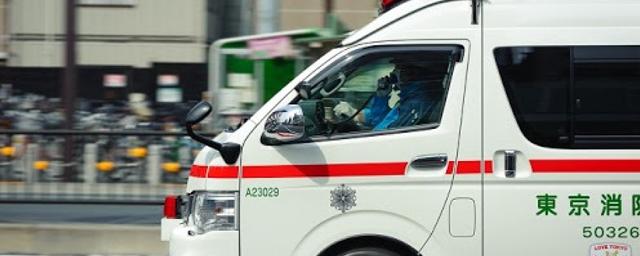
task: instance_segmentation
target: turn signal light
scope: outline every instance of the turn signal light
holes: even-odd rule
[[[182,218],[181,208],[182,206],[182,202],[181,197],[177,196],[167,196],[166,198],[165,196],[164,207],[164,217],[168,218],[169,219],[173,219]]]

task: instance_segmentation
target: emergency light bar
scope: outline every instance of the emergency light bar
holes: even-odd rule
[[[379,13],[381,14],[393,8],[399,4],[408,0],[380,0],[380,6]]]
[[[409,0],[380,0],[380,3],[379,14],[381,14],[389,10],[394,8],[400,4]],[[481,1],[479,0],[471,0],[472,4],[472,19],[471,24],[476,25],[478,24],[480,5]]]

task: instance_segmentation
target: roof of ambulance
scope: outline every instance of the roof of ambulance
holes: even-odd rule
[[[483,0],[484,27],[554,27],[565,26],[588,27],[640,27],[640,0]],[[471,12],[471,0],[408,0],[383,14],[365,26],[358,30],[342,41],[342,45],[349,45],[360,41],[375,32],[384,28],[389,25],[413,14],[434,6],[456,2],[461,3],[467,2],[469,7],[469,14],[461,19],[469,19]]]

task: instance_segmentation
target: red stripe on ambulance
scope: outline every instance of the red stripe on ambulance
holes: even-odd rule
[[[405,174],[407,162],[394,162],[392,163],[370,163],[362,164],[358,163],[336,164],[292,165],[279,165],[247,166],[243,167],[243,178],[285,178],[308,177],[333,177],[356,176],[400,176]],[[534,173],[640,173],[640,160],[530,160],[531,166]],[[190,177],[207,178],[238,178],[238,166],[212,166],[207,174],[207,166],[192,165]],[[481,161],[459,161],[456,174],[481,174]],[[489,174],[493,172],[493,161],[485,161],[485,173]],[[450,161],[447,165],[446,175],[453,174],[454,161]]]
[[[530,162],[533,172],[540,173],[640,173],[640,160],[530,160]]]
[[[284,165],[262,166],[247,166],[243,167],[243,178],[278,178],[309,177],[329,177],[352,176],[380,176],[405,175],[406,162],[399,162],[397,163],[379,163],[357,164],[343,164],[299,165]]]
[[[481,161],[477,160],[479,161],[458,161],[458,165],[457,169],[456,174],[480,174],[481,172]],[[490,161],[485,161],[485,172],[488,173],[492,173],[492,162]],[[447,170],[446,174],[453,174],[454,161],[450,161],[448,164]]]
[[[204,178],[238,178],[238,166],[212,166],[209,168],[206,166],[192,165],[190,175],[191,177]],[[210,171],[207,173],[207,169]]]

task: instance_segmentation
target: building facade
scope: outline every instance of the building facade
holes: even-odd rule
[[[77,48],[79,65],[107,65],[149,67],[155,62],[188,63],[206,63],[206,46],[217,38],[256,33],[324,26],[327,0],[189,0],[77,0]],[[59,67],[64,65],[65,15],[65,0],[0,0],[0,59],[6,58],[9,67]],[[331,4],[333,13],[350,29],[357,29],[376,17],[378,5],[378,0],[358,0],[354,1],[335,1]]]
[[[305,28],[320,28],[325,26],[327,7],[350,29],[357,29],[376,17],[377,0],[338,1],[322,0],[141,0],[76,0],[76,47],[78,71],[78,96],[91,99],[125,99],[129,93],[144,93],[151,99],[157,100],[163,78],[171,77],[172,85],[182,89],[182,101],[199,99],[207,86],[207,53],[209,44],[220,38]],[[16,89],[26,92],[34,92],[49,97],[59,97],[64,66],[66,31],[66,0],[0,0],[0,67],[0,84],[11,84]]]
[[[7,4],[8,0],[0,0],[0,66],[5,65],[6,61],[8,57],[8,48],[9,40],[7,27],[8,15],[8,6]]]
[[[279,21],[281,30],[287,30],[312,27],[320,27],[324,26],[325,15],[327,4],[331,7],[333,13],[350,29],[358,29],[374,19],[377,15],[379,0],[351,0],[347,1],[341,0],[333,0],[331,4],[327,2],[331,0],[307,0],[303,1],[295,0],[280,0],[280,17]]]
[[[191,63],[204,62],[207,34],[207,9],[205,0],[189,0],[183,1],[161,0],[77,0],[77,52],[79,65],[110,65],[144,67],[149,67],[155,62]],[[58,67],[64,65],[65,15],[65,0],[12,0],[10,6],[11,10],[8,20],[11,25],[10,40],[11,55],[8,65],[14,67]]]

